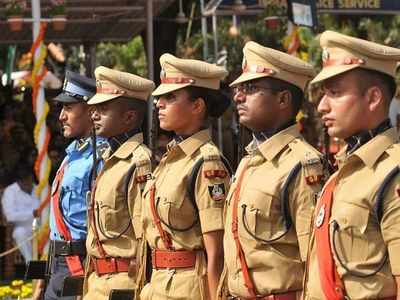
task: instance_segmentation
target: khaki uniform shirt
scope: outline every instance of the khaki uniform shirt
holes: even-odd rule
[[[298,130],[296,124],[286,129],[281,131],[257,146],[254,140],[246,149],[249,154],[241,161],[235,176],[237,180],[243,169],[245,161],[249,161],[243,178],[238,206],[238,227],[239,237],[244,253],[250,275],[253,280],[257,294],[264,296],[277,293],[302,290],[303,271],[309,237],[311,220],[316,194],[321,190],[321,181],[324,174],[320,153],[304,141]],[[229,293],[234,296],[241,297],[250,297],[242,274],[240,261],[237,255],[235,241],[231,230],[234,193],[237,187],[234,181],[228,194],[224,241],[225,260]],[[263,243],[251,236],[252,234],[261,239],[271,239],[284,232],[283,217],[281,210],[281,196],[282,188],[290,172],[299,162],[303,165],[298,174],[291,182],[289,186],[289,202],[290,214],[293,224],[288,233],[280,239],[270,243]],[[243,204],[247,207],[244,215]],[[245,219],[247,230],[244,225],[243,218]]]
[[[105,163],[103,168],[96,181],[96,188],[94,197],[95,205],[95,220],[98,233],[104,249],[107,255],[113,257],[121,257],[130,258],[136,256],[138,245],[137,239],[141,237],[142,233],[142,229],[140,225],[141,197],[141,190],[144,186],[144,182],[151,177],[151,156],[150,151],[143,143],[142,133],[138,133],[123,143],[110,157],[109,152],[105,152]],[[88,231],[88,235],[86,244],[88,255],[97,257],[101,257],[96,246],[96,242],[91,221]],[[128,188],[128,196],[126,200],[125,196],[125,182],[127,179],[127,175],[132,166],[135,166]]]
[[[161,219],[173,227],[180,229],[189,227],[194,223],[193,227],[184,231],[172,230],[163,224],[163,229],[170,234],[172,241],[175,250],[204,250],[203,234],[214,231],[223,230],[223,209],[225,201],[226,192],[229,188],[230,177],[222,161],[220,152],[212,142],[208,130],[202,130],[184,140],[178,144],[173,140],[167,147],[167,151],[152,175],[154,179],[146,184],[143,200],[143,226],[145,237],[152,249],[165,249],[157,228],[153,223],[153,218],[150,205],[150,188],[155,182],[155,200],[159,202],[156,208]],[[194,270],[173,270],[163,269],[153,270],[151,282],[144,289],[141,295],[141,299],[205,299],[206,267],[204,251],[200,251],[201,254]],[[187,182],[195,164],[201,157],[205,160],[198,174],[195,186],[195,200],[198,208],[199,222],[195,223],[197,217],[192,202],[188,197]],[[206,175],[220,170],[226,175],[215,177]]]
[[[364,278],[354,276],[344,269],[334,255],[335,263],[339,274],[343,281],[347,296],[351,299],[377,299],[396,295],[396,283],[393,275],[400,276],[400,175],[396,176],[386,191],[383,204],[383,218],[379,225],[374,210],[377,192],[387,174],[400,163],[400,146],[394,129],[389,129],[371,140],[349,155],[344,151],[338,155],[339,169],[336,173],[337,181],[333,195],[333,203],[329,224],[334,220],[340,225],[335,238],[336,249],[339,256],[349,269],[364,273],[370,273],[376,270],[388,251],[389,258],[382,269],[375,275]],[[305,293],[306,299],[325,299],[320,282],[315,240],[313,235],[310,242],[310,254],[305,281]],[[315,212],[315,220],[319,212]]]

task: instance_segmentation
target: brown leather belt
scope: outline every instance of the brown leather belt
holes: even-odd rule
[[[90,259],[91,265],[94,270],[98,276],[109,274],[119,273],[124,272],[128,272],[129,269],[131,265],[136,265],[136,261],[135,258],[118,258],[112,257],[102,258],[90,257]]]
[[[178,251],[158,250],[156,249],[152,251],[152,262],[153,268],[157,269],[172,268],[170,269],[181,268],[193,268],[196,263],[196,251],[185,251],[187,250]]]
[[[248,299],[255,300],[296,300],[296,298],[297,292],[286,292],[288,293],[283,293],[270,295],[266,296],[256,296],[258,297],[254,299],[250,298]],[[238,300],[245,300],[248,298],[244,298],[232,296],[231,297],[227,299]]]

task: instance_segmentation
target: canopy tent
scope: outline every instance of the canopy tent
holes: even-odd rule
[[[144,0],[66,0],[66,12],[67,22],[65,30],[61,32],[55,31],[49,26],[46,35],[46,41],[49,41],[72,44],[95,43],[104,41],[117,42],[122,42],[127,41],[142,31],[146,29],[146,7],[150,1]],[[5,15],[6,10],[5,7],[7,1],[3,0],[0,3],[0,31],[2,35],[0,40],[0,44],[14,44],[31,46],[32,41],[31,14],[31,1],[27,1],[28,6],[24,14],[25,19],[25,23],[22,31],[16,32],[10,32]],[[153,16],[157,16],[175,0],[153,0],[152,9]],[[50,0],[40,0],[42,18],[49,18]]]

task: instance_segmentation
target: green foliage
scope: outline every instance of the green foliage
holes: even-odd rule
[[[146,57],[142,40],[141,36],[138,36],[126,44],[104,43],[99,44],[97,48],[96,59],[96,64],[116,69],[122,71],[133,73],[142,76],[146,76],[147,72]]]
[[[26,10],[27,5],[26,0],[8,0],[5,7],[5,12],[6,16],[22,16],[24,13],[25,8]]]
[[[49,14],[50,16],[54,16],[65,15],[66,13],[66,4],[64,0],[53,0],[50,7]]]
[[[287,27],[282,19],[279,20],[280,24],[276,29],[268,29],[264,23],[264,17],[268,16],[283,15],[282,9],[274,6],[269,6],[263,14],[254,19],[254,16],[246,17],[241,17],[239,28],[240,31],[238,35],[231,35],[230,30],[232,25],[232,21],[231,17],[218,17],[217,24],[218,22],[218,50],[225,49],[228,51],[227,69],[233,75],[241,70],[242,60],[243,55],[242,50],[245,43],[251,40],[272,48],[283,50],[283,45],[282,41],[286,34]],[[196,32],[185,41],[182,37],[178,37],[177,47],[177,55],[181,57],[203,59],[203,40],[201,32]],[[214,55],[214,44],[213,35],[211,31],[211,25],[208,28],[209,31],[207,36],[209,48],[209,57],[206,59],[211,62],[215,62]]]

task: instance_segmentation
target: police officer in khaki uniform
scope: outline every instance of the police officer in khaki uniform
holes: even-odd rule
[[[153,271],[150,283],[145,286],[141,294],[141,300],[174,299],[214,299],[223,264],[223,249],[222,245],[223,231],[223,210],[226,193],[229,187],[230,176],[225,162],[216,146],[212,143],[208,127],[209,117],[220,117],[229,104],[229,99],[222,97],[219,91],[220,82],[227,74],[226,69],[201,61],[177,58],[170,54],[163,54],[160,59],[162,69],[161,76],[161,84],[152,94],[158,98],[157,104],[160,127],[165,130],[174,131],[176,135],[173,141],[167,146],[167,150],[153,174],[153,179],[147,183],[144,193],[142,218],[145,237],[152,250],[152,261]]]
[[[146,181],[151,175],[151,155],[149,150],[143,143],[143,137],[140,129],[146,110],[148,96],[154,88],[154,82],[135,75],[109,69],[105,67],[99,67],[95,70],[97,93],[88,103],[94,107],[92,118],[97,135],[107,138],[110,148],[103,154],[104,166],[97,179],[92,192],[91,203],[89,213],[89,227],[86,245],[89,263],[87,275],[88,277],[84,299],[106,300],[111,295],[125,295],[125,299],[131,299],[139,284],[140,275],[143,271],[138,263],[140,255],[142,230],[140,223],[140,217],[141,191]]]
[[[234,89],[234,99],[239,117],[239,122],[253,132],[253,140],[246,148],[247,154],[240,163],[227,198],[227,203],[224,240],[225,260],[225,269],[223,278],[229,294],[233,299],[297,299],[301,293],[304,268],[315,196],[320,190],[324,174],[321,154],[306,142],[300,133],[295,119],[303,101],[305,86],[314,74],[312,66],[301,60],[282,52],[262,46],[254,42],[248,42],[243,49],[243,73],[231,85]]]
[[[321,35],[320,42],[323,49],[323,69],[311,83],[322,83],[324,94],[318,108],[330,136],[345,139],[347,146],[337,156],[339,170],[333,174],[325,186],[316,206],[305,281],[305,299],[400,299],[400,178],[399,174],[400,148],[396,134],[388,118],[389,105],[396,89],[395,79],[396,64],[400,59],[400,50],[327,30]]]

